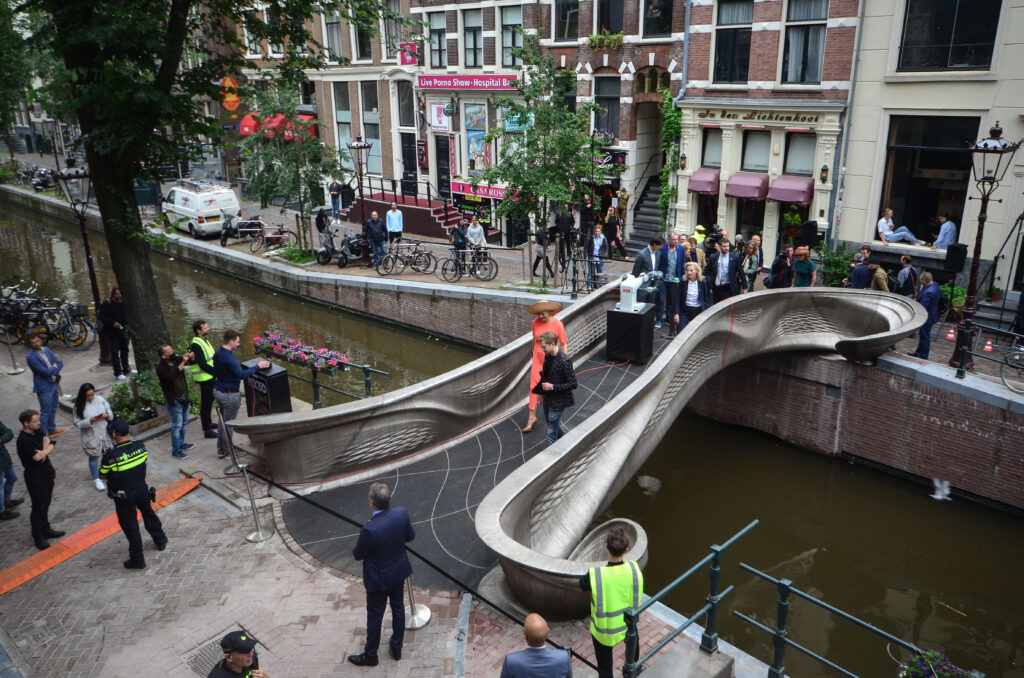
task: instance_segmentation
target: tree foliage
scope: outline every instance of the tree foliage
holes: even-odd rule
[[[665,161],[661,171],[661,192],[658,202],[660,210],[662,223],[667,224],[668,213],[678,194],[677,184],[672,180],[679,162],[681,131],[682,111],[675,104],[669,89],[661,88],[662,100],[660,107],[663,122],[661,147]]]
[[[482,178],[489,183],[505,184],[505,197],[495,208],[499,216],[528,214],[537,225],[546,225],[552,209],[565,203],[575,203],[594,185],[603,185],[607,174],[622,170],[619,166],[604,167],[594,160],[599,155],[600,144],[590,133],[590,114],[602,109],[592,102],[579,102],[574,113],[565,105],[565,94],[576,92],[576,76],[573,71],[557,68],[552,57],[540,52],[536,35],[523,34],[523,48],[515,50],[522,62],[516,84],[516,95],[496,97],[493,104],[502,114],[502,123],[491,129],[485,138],[489,144],[499,142],[498,160],[485,170]],[[515,128],[526,127],[521,133],[506,134],[506,123]]]
[[[38,22],[38,13],[16,12],[12,0],[0,0],[0,84],[0,138],[12,133],[18,109],[28,98],[32,85],[33,76],[40,73],[46,62],[46,54],[40,54],[38,49],[29,49],[24,37],[31,33],[33,24]],[[13,160],[15,150],[8,144],[9,151]]]

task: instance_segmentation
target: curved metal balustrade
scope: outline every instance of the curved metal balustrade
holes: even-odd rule
[[[479,536],[496,553],[511,591],[524,606],[555,619],[585,616],[588,598],[578,590],[577,578],[599,562],[579,558],[577,554],[594,552],[596,536],[584,538],[594,518],[620,491],[658,445],[691,396],[715,373],[734,363],[759,354],[783,351],[835,351],[852,361],[871,361],[924,323],[927,314],[918,303],[893,294],[826,288],[758,292],[736,297],[701,314],[648,366],[644,373],[584,423],[515,470],[490,492],[477,509],[475,520]],[[645,557],[638,543],[631,558]],[[645,546],[646,534],[637,536]]]

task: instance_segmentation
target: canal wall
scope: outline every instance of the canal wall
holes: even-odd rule
[[[548,297],[528,293],[455,286],[437,283],[315,272],[241,252],[220,247],[217,240],[197,240],[178,232],[168,232],[164,243],[153,251],[223,274],[229,275],[278,293],[284,293],[331,307],[365,315],[374,319],[492,349],[505,345],[528,331],[530,318],[525,307]],[[50,197],[27,192],[11,186],[0,186],[0,205],[6,211],[42,221],[53,219],[77,226],[77,220],[67,204]],[[98,233],[103,233],[103,225],[98,212],[92,210],[87,219],[87,228]]]
[[[837,356],[786,354],[758,357],[735,364],[713,376],[687,404],[690,412],[724,422],[757,429],[804,448],[830,455],[838,455],[920,479],[937,478],[950,481],[955,494],[1024,512],[1024,399],[999,384],[970,375],[964,380],[956,379],[951,368],[889,353],[879,358],[873,367],[848,362]]]

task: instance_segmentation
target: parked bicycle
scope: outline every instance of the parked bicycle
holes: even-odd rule
[[[452,283],[459,282],[463,276],[467,274],[484,282],[492,280],[497,276],[498,268],[496,261],[492,258],[487,250],[482,248],[476,248],[461,250],[452,247],[448,258],[441,264],[440,277],[447,282]]]
[[[251,238],[262,232],[265,227],[264,223],[259,215],[249,217],[248,219],[240,219],[236,221],[235,215],[228,214],[223,216],[220,243],[222,247],[226,246],[229,238],[234,238],[244,240]]]
[[[407,241],[403,239],[398,239],[392,243],[391,250],[381,258],[376,269],[379,275],[389,275],[396,272],[400,275],[408,266],[418,273],[432,274],[436,270],[438,263],[437,258],[419,241]]]
[[[287,246],[289,244],[298,241],[295,232],[285,228],[283,224],[278,224],[271,226],[259,222],[261,226],[257,234],[255,234],[250,242],[250,251],[254,254],[258,252],[265,246],[269,249]]]
[[[21,343],[25,342],[28,335],[35,332],[45,344],[56,337],[72,350],[81,351],[91,348],[98,339],[97,329],[89,318],[91,311],[90,307],[68,303],[63,300],[34,296],[36,286],[33,282],[27,289],[17,286],[4,288],[0,306],[0,325],[5,333],[14,335]]]

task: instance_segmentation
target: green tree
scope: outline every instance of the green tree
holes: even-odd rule
[[[666,161],[661,170],[661,192],[658,202],[663,225],[667,223],[668,213],[678,194],[678,189],[673,177],[679,161],[681,133],[682,110],[676,106],[669,90],[661,88],[662,99],[660,110],[663,119],[661,147]]]
[[[221,120],[203,114],[202,100],[219,98],[219,83],[227,74],[237,77],[255,64],[244,58],[242,34],[237,27],[244,25],[249,37],[283,47],[282,59],[273,59],[274,68],[296,79],[305,69],[316,68],[324,57],[324,48],[312,42],[308,27],[316,14],[335,8],[363,29],[375,33],[381,16],[401,20],[379,0],[271,0],[264,12],[254,12],[248,0],[36,0],[30,4],[49,19],[30,39],[30,43],[53,52],[59,64],[46,88],[56,115],[78,123],[109,248],[113,272],[125,295],[126,315],[134,333],[140,370],[156,362],[153,348],[168,337],[149,258],[150,240],[140,221],[132,184],[138,177],[156,178],[157,168],[176,162],[200,147],[201,139],[219,139]]]
[[[336,152],[310,131],[310,122],[299,119],[296,110],[298,104],[297,87],[278,82],[278,87],[254,94],[254,102],[261,125],[258,131],[240,142],[241,155],[245,163],[245,172],[253,192],[265,202],[282,195],[287,203],[294,202],[298,204],[299,220],[299,250],[306,252],[314,248],[310,226],[311,208],[323,201],[322,182],[328,177],[340,175],[344,172],[338,156],[347,153],[343,148]]]
[[[0,0],[0,84],[0,125],[0,138],[6,138],[12,133],[19,107],[26,101],[30,94],[33,77],[39,70],[40,55],[26,48],[25,36],[31,32],[33,14],[16,12],[12,0]],[[14,157],[13,144],[8,141],[8,148],[12,161]]]
[[[576,76],[573,71],[557,68],[552,57],[540,52],[536,35],[523,34],[523,48],[516,50],[522,62],[516,83],[516,95],[496,97],[493,105],[502,112],[502,122],[484,137],[490,143],[500,142],[497,162],[484,171],[482,179],[490,183],[502,183],[506,187],[505,196],[496,207],[497,216],[529,215],[537,228],[546,227],[551,211],[565,203],[574,203],[594,185],[604,185],[606,175],[621,172],[620,166],[605,167],[593,160],[600,152],[600,144],[590,133],[590,115],[602,109],[592,102],[579,102],[574,113],[565,106],[565,95],[576,91]],[[522,129],[521,133],[506,135],[506,126],[513,129]]]

